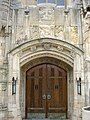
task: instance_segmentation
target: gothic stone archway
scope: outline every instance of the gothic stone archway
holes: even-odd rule
[[[8,54],[9,68],[8,83],[10,83],[8,86],[8,95],[10,99],[9,100],[8,104],[10,107],[9,106],[9,111],[12,111],[14,117],[18,117],[18,112],[22,118],[25,118],[25,113],[26,91],[26,71],[31,68],[37,65],[42,64],[49,63],[55,65],[64,69],[67,71],[67,102],[68,100],[67,108],[67,112],[70,119],[74,119],[78,118],[80,114],[76,114],[76,110],[77,112],[80,111],[81,113],[80,108],[81,108],[83,103],[81,104],[80,102],[80,106],[77,107],[77,106],[79,99],[80,98],[76,99],[77,97],[77,85],[76,78],[83,77],[82,80],[82,86],[83,84],[82,91],[84,95],[84,92],[84,71],[82,70],[83,68],[83,51],[80,49],[76,47],[71,44],[61,40],[49,38],[43,38],[41,39],[31,40],[21,44],[10,51]],[[13,77],[18,78],[17,85],[16,93],[19,93],[15,95],[17,97],[12,96],[11,88],[12,84],[12,79]],[[15,99],[17,100],[12,103],[14,104],[11,104],[13,99]],[[84,100],[83,94],[81,97]],[[20,112],[17,111],[21,110],[20,111]],[[78,68],[79,65],[79,70]],[[20,100],[20,105],[19,103]],[[18,66],[15,66],[16,65]],[[13,107],[14,106],[16,107]]]
[[[22,91],[22,95],[23,101],[24,106],[20,108],[23,110],[22,115],[25,110],[26,112],[26,116],[27,118],[34,117],[35,119],[35,112],[36,114],[37,112],[36,117],[39,116],[41,119],[43,114],[43,117],[56,117],[59,115],[66,117],[65,114],[66,112],[67,114],[69,110],[73,108],[70,108],[69,105],[71,100],[69,99],[73,99],[73,95],[74,94],[70,93],[70,83],[69,83],[72,76],[72,68],[65,63],[61,61],[54,58],[44,57],[42,58],[38,58],[32,61],[31,61],[21,68],[21,74],[22,78],[20,79],[23,79],[22,84],[25,86],[21,87]],[[51,113],[54,113],[54,116],[51,115]],[[50,91],[49,88],[48,88],[49,86],[47,85],[50,85]],[[34,113],[32,114],[30,116],[30,113]],[[58,113],[63,113],[61,114],[56,114]],[[41,113],[42,113],[42,115],[38,114]],[[68,96],[68,92],[69,92],[69,96]],[[53,80],[52,81],[52,82],[49,81]],[[71,95],[71,98],[68,98],[70,97]],[[41,85],[42,87],[39,86]],[[26,88],[26,93],[25,91]],[[52,98],[47,98],[50,97]],[[48,95],[47,93],[48,91]],[[45,75],[46,74],[48,75]],[[54,87],[51,87],[52,86]],[[51,100],[48,100],[49,99]]]

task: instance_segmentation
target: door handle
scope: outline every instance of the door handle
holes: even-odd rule
[[[47,96],[48,101],[49,100],[51,99],[51,95],[49,93]]]
[[[46,94],[42,95],[43,100],[47,99],[46,98],[46,95],[44,95]]]

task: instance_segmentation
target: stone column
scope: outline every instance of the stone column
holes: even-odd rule
[[[29,9],[27,10],[28,12],[27,16],[26,14],[25,17],[25,35],[26,35],[29,40],[30,38],[30,33],[29,26],[30,28],[29,23],[30,23],[29,18],[30,17],[29,14]]]
[[[69,16],[69,12],[66,8],[65,13],[64,19],[65,17],[64,23],[65,21],[64,28],[64,37],[65,41],[70,42],[70,32],[69,19],[68,14]]]
[[[84,97],[84,93],[85,95],[84,90],[84,69],[83,58],[83,54],[76,54],[76,56],[74,60],[74,72],[73,70],[74,74],[74,80],[73,78],[74,82],[73,80],[74,84],[74,98],[73,111],[72,120],[81,120],[81,112],[82,108],[84,105],[84,100],[85,102]],[[77,82],[80,78],[81,80],[81,94],[78,94],[77,86]]]
[[[4,60],[5,52],[4,54],[5,49],[4,46],[5,48],[4,44],[5,45],[4,41],[4,37],[0,36],[0,119],[2,120],[6,120],[7,118],[7,80],[6,82],[7,78],[7,65]]]
[[[17,120],[21,120],[20,105],[19,97],[20,97],[19,93],[20,85],[20,69],[19,62],[19,58],[18,54],[12,55],[12,53],[10,53],[8,57],[9,63],[9,69],[8,84],[8,119],[10,120],[14,120],[12,119]],[[16,93],[14,94],[12,94],[12,80],[13,76],[16,81]]]
[[[85,93],[86,91],[85,96],[85,105],[90,105],[90,11],[87,11],[87,13],[84,20],[84,45],[85,57],[84,55],[85,59],[85,64],[84,68],[85,72],[85,86],[86,84],[85,89]]]
[[[12,36],[11,45],[11,49],[15,47],[16,39],[16,23],[17,25],[16,21],[17,17],[16,19],[16,11],[18,10],[13,9],[12,22]]]
[[[81,6],[82,7],[81,5],[83,4],[79,3],[78,5],[77,3],[78,17],[77,15],[78,19],[77,17],[78,23],[78,27],[79,39],[79,48],[81,48],[82,50],[83,46],[83,21],[82,23],[83,19],[83,14]]]
[[[6,53],[7,55],[6,50],[6,40],[5,42],[6,37],[5,39],[6,34],[6,30],[7,22],[9,7],[9,1],[5,0],[1,0],[3,1],[0,1],[0,9],[1,7],[0,12],[0,120],[7,120],[7,66]]]

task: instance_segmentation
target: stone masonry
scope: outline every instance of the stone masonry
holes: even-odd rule
[[[25,116],[25,82],[26,78],[25,77],[25,73],[28,69],[28,66],[31,67],[40,63],[49,62],[51,61],[52,63],[57,64],[66,70],[68,74],[67,82],[68,90],[68,106],[67,115],[70,120],[82,120],[82,108],[86,106],[90,106],[90,4],[89,0],[65,0],[64,5],[59,5],[55,2],[48,2],[48,0],[44,3],[39,3],[38,0],[0,0],[0,120],[22,120]],[[12,78],[14,77],[16,81],[16,94],[12,95]],[[81,78],[81,94],[77,94],[77,81]],[[56,60],[58,62],[55,62],[55,58]]]

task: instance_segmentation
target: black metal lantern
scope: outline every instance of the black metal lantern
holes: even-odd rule
[[[16,81],[14,77],[12,79],[12,95],[15,94],[16,94]]]
[[[77,79],[77,92],[80,96],[81,94],[81,79],[80,76],[78,81]]]

